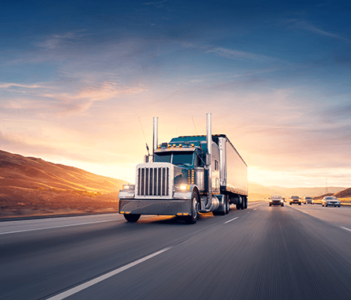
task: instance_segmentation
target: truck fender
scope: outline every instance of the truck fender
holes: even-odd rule
[[[198,199],[200,200],[200,196],[198,191],[199,191],[198,187],[195,185],[190,185],[190,189],[186,192],[174,192],[173,197],[177,199],[182,199],[187,200],[187,199],[191,200],[192,195],[194,191],[196,191],[198,195]]]

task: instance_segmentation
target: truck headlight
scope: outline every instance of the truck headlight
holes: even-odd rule
[[[122,189],[125,190],[134,190],[135,189],[135,185],[127,184],[123,184]]]
[[[190,185],[184,184],[182,184],[174,187],[176,187],[176,190],[183,192],[189,191],[190,189]]]

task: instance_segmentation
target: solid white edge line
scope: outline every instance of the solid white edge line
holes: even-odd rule
[[[128,264],[124,266],[109,272],[96,278],[86,282],[73,288],[54,296],[49,298],[46,299],[48,300],[59,300],[64,299],[83,290],[104,280],[109,278],[130,268],[137,265],[158,255],[172,248],[173,247],[168,247],[161,250],[147,256]]]
[[[40,228],[24,230],[17,231],[5,232],[0,233],[0,235],[16,233],[25,232],[34,231],[50,229],[60,228],[67,227],[77,226],[82,225],[93,224],[107,222],[111,222],[116,220],[104,220],[102,221],[98,221],[82,223],[75,224],[65,225],[50,227]]]
[[[346,230],[351,232],[351,229],[341,226],[340,227]]]
[[[235,217],[235,218],[229,220],[224,223],[226,224],[233,221],[237,219],[239,217]]]

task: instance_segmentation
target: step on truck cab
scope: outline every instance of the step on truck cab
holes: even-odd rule
[[[158,144],[158,118],[154,118],[153,151],[152,159],[149,163],[147,158],[144,163],[136,165],[135,185],[124,185],[119,194],[119,212],[124,215],[125,219],[130,222],[135,222],[143,215],[174,215],[184,219],[188,223],[196,223],[199,213],[211,212],[215,215],[224,215],[229,212],[230,204],[235,204],[237,209],[246,209],[248,192],[247,171],[247,165],[225,134],[212,135],[211,114],[207,114],[207,135],[189,136],[181,136],[173,138],[169,143]]]

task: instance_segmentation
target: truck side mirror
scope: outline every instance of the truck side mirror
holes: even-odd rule
[[[211,163],[211,156],[208,152],[206,155],[206,165],[210,165]]]

